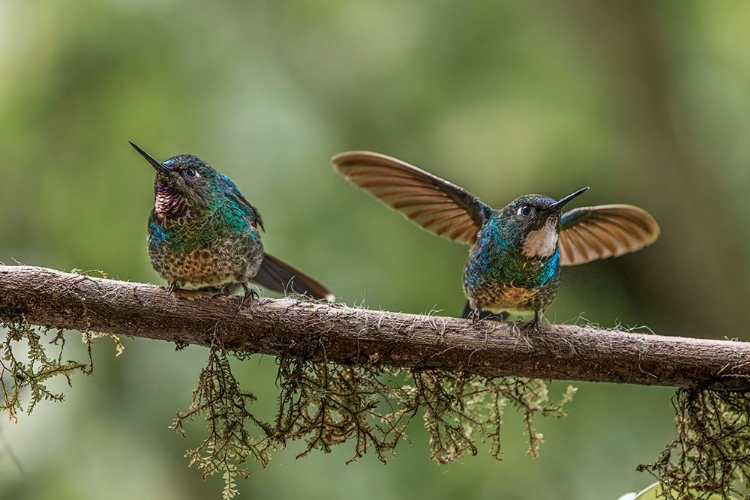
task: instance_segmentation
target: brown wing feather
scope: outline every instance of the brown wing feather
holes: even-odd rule
[[[561,229],[559,241],[562,265],[575,265],[598,259],[616,256],[636,251],[654,242],[660,233],[660,229],[654,218],[644,210],[630,205],[603,205],[601,206],[577,208],[564,214],[561,221]]]
[[[491,209],[475,197],[460,187],[400,160],[381,154],[362,151],[340,153],[332,158],[333,168],[353,184],[365,190],[392,209],[396,210],[425,229],[439,236],[452,240],[470,244],[474,243],[478,232]]]

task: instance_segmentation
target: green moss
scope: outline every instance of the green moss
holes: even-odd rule
[[[376,364],[350,365],[316,362],[284,356],[277,358],[279,395],[273,418],[265,422],[252,412],[255,397],[241,388],[231,369],[230,359],[246,360],[252,354],[229,351],[217,333],[212,341],[206,366],[201,372],[187,412],[178,412],[171,427],[184,436],[186,422],[199,418],[205,421],[209,434],[199,446],[186,452],[190,465],[202,470],[205,478],[220,473],[225,480],[224,499],[237,496],[236,477],[249,475],[248,459],[264,468],[270,461],[272,451],[286,446],[291,441],[302,441],[306,445],[299,458],[317,450],[328,453],[337,445],[349,443],[353,446],[352,462],[370,452],[385,464],[401,441],[407,440],[408,425],[420,417],[428,433],[431,458],[440,464],[449,463],[468,453],[475,456],[484,442],[494,458],[500,459],[502,418],[508,405],[522,414],[529,453],[536,458],[543,438],[534,428],[536,416],[565,417],[564,407],[576,391],[570,386],[557,401],[550,401],[547,385],[542,380],[511,377],[487,378],[464,373],[439,370],[398,369]],[[652,464],[639,465],[638,470],[650,472],[660,481],[669,499],[704,499],[746,495],[750,478],[750,400],[747,393],[681,389],[673,399],[678,435]],[[33,327],[21,320],[0,325],[7,330],[0,347],[0,388],[3,398],[0,408],[14,421],[21,412],[31,413],[40,400],[63,401],[63,394],[48,389],[49,380],[62,376],[70,386],[74,373],[92,374],[91,340],[105,335],[113,338],[121,354],[121,345],[115,335],[83,333],[87,359],[83,361],[66,359],[66,342],[62,331]]]
[[[298,458],[317,450],[329,453],[336,444],[352,443],[354,451],[349,463],[372,451],[384,463],[394,454],[397,444],[407,438],[407,427],[414,418],[421,415],[430,437],[430,454],[437,463],[449,463],[467,453],[478,454],[478,442],[488,442],[491,455],[500,459],[500,434],[504,407],[511,405],[523,414],[530,455],[536,457],[543,437],[533,428],[536,415],[561,417],[565,415],[563,407],[573,396],[575,389],[569,386],[558,402],[550,402],[544,381],[510,377],[494,378],[437,370],[404,370],[375,365],[346,365],[314,362],[288,357],[279,357],[277,383],[280,389],[275,416],[272,422],[263,422],[250,411],[255,396],[242,391],[231,370],[230,354],[216,335],[210,350],[208,364],[202,371],[188,411],[179,412],[171,427],[185,435],[185,422],[200,417],[205,418],[209,435],[200,446],[187,452],[190,464],[202,469],[205,477],[221,472],[225,481],[224,498],[236,496],[235,477],[249,475],[246,462],[250,456],[263,468],[269,463],[271,450],[283,448],[291,441],[302,441],[307,445]],[[242,360],[249,355],[236,353]]]
[[[71,360],[64,360],[65,342],[63,332],[40,328],[33,328],[22,320],[17,322],[0,324],[7,332],[5,338],[0,346],[0,387],[3,397],[0,409],[7,412],[9,419],[17,421],[19,413],[25,411],[30,414],[41,400],[62,401],[65,395],[53,392],[48,388],[49,380],[58,377],[64,377],[70,387],[72,375],[78,372],[91,374],[93,365],[91,356],[90,343],[91,337],[85,336],[84,341],[89,344],[88,355],[88,363]],[[24,350],[25,356],[20,355]]]
[[[690,389],[680,389],[672,401],[676,412],[675,420],[678,434],[674,441],[667,446],[654,463],[639,465],[638,470],[651,472],[662,484],[667,492],[664,497],[671,499],[708,499],[720,494],[722,498],[729,498],[733,494],[737,494],[742,498],[747,498],[750,475],[750,399],[747,393],[739,392]]]

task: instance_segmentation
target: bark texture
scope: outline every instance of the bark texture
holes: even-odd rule
[[[750,343],[684,338],[606,330],[586,326],[543,324],[535,333],[515,324],[484,321],[474,325],[469,320],[369,310],[290,299],[243,299],[239,297],[200,297],[192,299],[168,295],[163,287],[66,273],[50,269],[25,266],[0,266],[0,320],[7,322],[23,321],[45,327],[112,333],[187,344],[210,345],[212,336],[218,333],[231,349],[274,355],[284,355],[344,363],[383,364],[398,367],[461,370],[490,377],[510,375],[537,378],[750,391]]]

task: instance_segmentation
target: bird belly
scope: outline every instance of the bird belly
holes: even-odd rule
[[[255,277],[263,259],[263,249],[259,238],[240,237],[217,239],[194,248],[178,246],[172,248],[168,245],[155,246],[150,244],[149,249],[152,266],[169,283],[176,282],[181,288],[190,289],[222,288],[227,285],[246,282]]]
[[[484,287],[474,294],[470,299],[481,311],[487,311],[497,314],[504,312],[508,312],[512,314],[521,314],[533,312],[544,309],[547,305],[542,299],[542,291],[538,288],[524,288],[511,285],[499,285],[497,286],[490,286]]]
[[[464,291],[473,309],[498,313],[506,311],[515,314],[521,314],[531,312],[543,312],[554,298],[559,287],[559,262],[553,259],[533,258],[523,258],[509,252],[490,247],[479,248],[475,247],[470,256],[464,271],[463,281]]]

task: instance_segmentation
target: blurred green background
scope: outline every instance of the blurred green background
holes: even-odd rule
[[[659,334],[747,339],[743,309],[748,299],[750,147],[750,2],[572,0],[567,2],[350,0],[281,2],[76,1],[0,0],[0,261],[71,269],[96,269],[123,280],[161,282],[149,265],[145,244],[146,221],[153,198],[153,171],[126,142],[133,139],[161,160],[179,153],[195,153],[232,178],[264,216],[266,249],[323,281],[349,304],[417,313],[436,308],[452,316],[464,306],[459,277],[468,248],[429,235],[349,186],[330,169],[329,158],[342,150],[367,149],[399,157],[463,186],[496,208],[527,192],[559,197],[585,185],[592,189],[575,204],[632,203],[648,209],[662,225],[658,244],[634,255],[563,270],[563,290],[545,317],[551,321],[571,322],[580,316],[603,325],[647,325]],[[547,439],[537,462],[526,456],[518,414],[507,411],[502,462],[493,461],[482,446],[479,454],[442,467],[430,462],[427,439],[418,422],[386,467],[371,456],[347,466],[350,447],[296,461],[297,445],[275,455],[269,467],[241,482],[242,498],[345,498],[612,499],[650,484],[652,477],[634,472],[636,464],[653,459],[674,435],[669,389],[581,383],[567,420],[538,422]],[[96,342],[94,377],[77,376],[63,404],[43,403],[17,424],[0,420],[0,498],[31,499],[219,498],[221,478],[205,481],[181,456],[205,435],[201,424],[185,440],[166,428],[178,408],[185,409],[207,352],[195,346],[178,353],[171,344],[125,338],[126,354],[116,359],[111,341]],[[236,366],[243,385],[258,396],[260,412],[275,404],[275,362],[271,357],[257,357]],[[567,384],[555,381],[551,392],[557,397]]]

